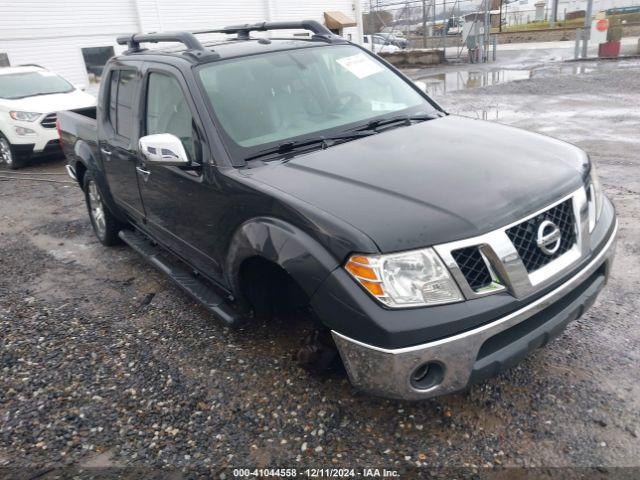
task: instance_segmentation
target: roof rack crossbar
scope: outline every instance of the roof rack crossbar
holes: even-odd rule
[[[221,29],[203,30],[192,32],[196,34],[221,33],[228,34],[237,34],[238,40],[247,40],[251,31],[266,31],[275,30],[298,29],[308,30],[314,33],[314,37],[327,40],[331,40],[335,37],[331,31],[325,26],[314,20],[303,20],[301,21],[262,22],[252,24],[248,24],[229,26]]]
[[[136,34],[118,37],[116,42],[121,45],[127,45],[131,52],[135,52],[140,51],[140,43],[178,42],[184,44],[188,50],[204,50],[204,48],[196,37],[192,34],[188,32],[165,32],[167,33]]]
[[[186,53],[198,59],[209,58],[217,58],[218,56],[215,52],[206,49],[195,36],[195,35],[189,32],[165,32],[161,33],[156,33],[144,34],[140,33],[131,35],[123,36],[117,38],[117,43],[121,45],[127,45],[129,50],[125,53],[134,53],[142,51],[140,47],[140,43],[150,43],[175,42],[184,44],[187,50]]]

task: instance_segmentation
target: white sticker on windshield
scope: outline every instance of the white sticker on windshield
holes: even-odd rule
[[[363,53],[358,53],[358,54],[338,59],[337,62],[344,68],[360,79],[364,78],[377,73],[383,71],[382,66]]]
[[[396,111],[404,109],[408,107],[406,104],[402,103],[387,102],[381,101],[371,100],[371,111]]]

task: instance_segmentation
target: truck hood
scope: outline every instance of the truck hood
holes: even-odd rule
[[[395,129],[294,158],[288,162],[251,169],[246,173],[256,180],[291,195],[347,222],[370,237],[383,253],[423,247],[475,236],[509,224],[546,205],[580,187],[588,167],[588,158],[583,151],[567,143],[523,130],[494,123],[454,116],[441,118]]]
[[[96,106],[96,99],[91,95],[79,90],[75,90],[71,92],[56,94],[36,96],[12,100],[8,99],[0,99],[0,105],[5,111],[13,110],[30,112],[49,113],[65,110],[71,110],[81,108]]]

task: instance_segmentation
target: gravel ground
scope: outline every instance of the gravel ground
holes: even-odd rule
[[[639,239],[640,167],[640,63],[609,63],[583,75],[540,75],[528,80],[452,94],[437,98],[449,111],[524,127],[570,141],[586,149],[598,163],[605,190],[618,208],[620,223],[618,254],[611,281],[595,306],[549,346],[535,352],[517,367],[464,393],[413,404],[369,398],[353,390],[341,371],[319,377],[301,370],[293,359],[301,326],[285,322],[234,332],[223,327],[127,247],[103,248],[92,236],[80,189],[68,184],[26,180],[27,174],[52,173],[41,177],[65,183],[62,160],[43,162],[22,170],[22,181],[0,177],[0,466],[29,478],[35,469],[49,479],[53,467],[103,467],[168,468],[216,473],[226,468],[247,466],[384,467],[406,471],[439,472],[446,476],[500,475],[504,466],[551,467],[598,467],[601,473],[615,466],[640,467],[640,297]]]

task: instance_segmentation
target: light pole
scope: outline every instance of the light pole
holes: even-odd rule
[[[585,14],[585,18],[583,34],[582,54],[582,58],[587,58],[587,54],[588,42],[590,38],[591,18],[592,14],[593,0],[588,0],[587,5],[587,9]]]

